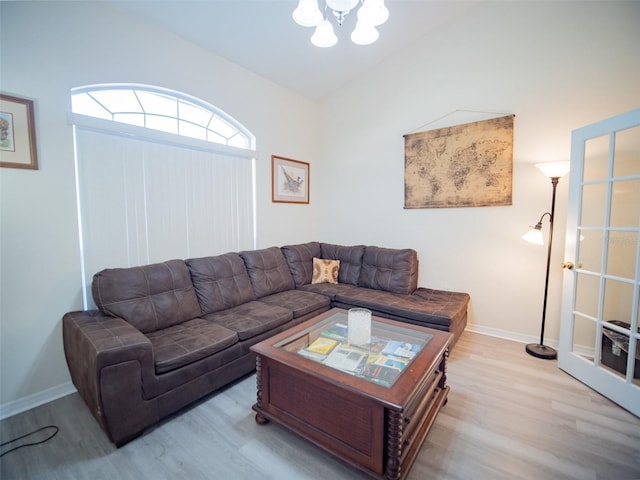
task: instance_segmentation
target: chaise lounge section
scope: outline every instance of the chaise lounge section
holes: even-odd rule
[[[449,331],[457,338],[465,327],[469,297],[466,293],[446,292],[417,287],[418,263],[416,251],[364,246],[347,246],[310,242],[305,244],[229,253],[209,257],[170,261],[137,267],[107,269],[97,273],[92,281],[92,293],[97,310],[69,312],[63,316],[63,335],[65,354],[73,383],[103,430],[116,446],[123,445],[166,417],[202,397],[255,370],[255,356],[249,350],[252,345],[334,307],[367,307],[376,315]],[[321,260],[336,267],[335,278],[317,280],[314,276],[314,264]]]

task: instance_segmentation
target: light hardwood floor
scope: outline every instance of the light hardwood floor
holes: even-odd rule
[[[640,479],[640,419],[620,408],[558,369],[555,361],[540,360],[527,355],[522,344],[465,331],[450,357],[448,379],[451,390],[448,403],[443,407],[408,477],[412,480],[443,479],[604,479],[609,480]],[[251,407],[255,400],[255,378],[250,375],[176,415],[120,449],[116,449],[106,438],[76,393],[0,422],[2,442],[48,424],[59,425],[59,434],[47,443],[11,452],[0,459],[1,479],[221,479],[360,479],[363,475],[274,424],[256,425]]]

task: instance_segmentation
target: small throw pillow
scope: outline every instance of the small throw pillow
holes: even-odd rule
[[[327,283],[338,284],[338,278],[340,262],[339,260],[327,260],[314,257],[313,260],[313,267],[312,284]]]

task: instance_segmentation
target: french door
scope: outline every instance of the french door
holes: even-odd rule
[[[563,301],[558,360],[559,367],[600,393],[640,417],[640,335],[639,331],[640,285],[640,109],[632,111],[576,130],[572,133],[571,162],[563,286]]]

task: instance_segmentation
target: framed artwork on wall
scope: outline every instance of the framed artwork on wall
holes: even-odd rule
[[[309,204],[309,163],[278,156],[272,155],[272,202],[279,203],[294,203]]]
[[[35,129],[34,101],[0,93],[0,167],[28,169],[38,170]]]

